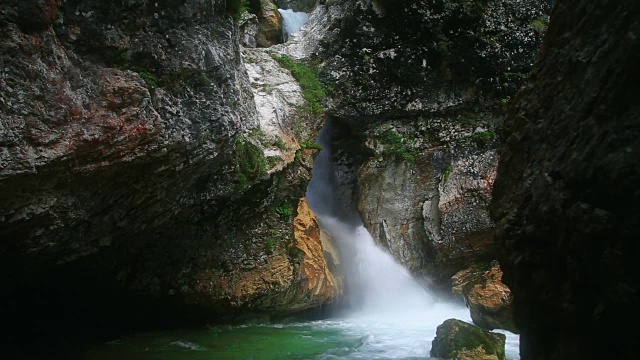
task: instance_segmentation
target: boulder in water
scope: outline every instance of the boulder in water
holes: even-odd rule
[[[430,354],[433,357],[455,360],[505,360],[505,345],[506,337],[505,335],[484,330],[474,325],[455,319],[449,319],[437,327],[436,336],[432,343],[432,348]]]

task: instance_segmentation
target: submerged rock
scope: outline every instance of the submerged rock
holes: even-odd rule
[[[453,292],[463,296],[468,307],[474,324],[484,329],[491,330],[498,328],[508,330],[514,333],[519,333],[513,322],[512,295],[510,290],[502,281],[503,273],[498,262],[494,261],[489,264],[484,266],[475,266],[459,272],[452,277]]]
[[[505,344],[506,338],[504,334],[495,333],[484,330],[478,327],[456,319],[449,319],[437,327],[436,336],[433,341],[430,355],[437,358],[456,360],[505,360]]]

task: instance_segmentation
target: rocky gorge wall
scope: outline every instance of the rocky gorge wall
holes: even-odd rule
[[[640,171],[640,106],[637,100],[640,95],[640,4],[636,1],[597,1],[568,0],[556,2],[540,57],[529,82],[518,94],[509,110],[505,129],[506,145],[502,151],[490,212],[498,224],[497,240],[504,249],[505,280],[513,291],[515,323],[521,330],[521,359],[637,359],[638,331],[624,329],[639,318],[639,282],[636,272],[640,217],[639,197]]]
[[[316,220],[301,200],[304,196],[316,150],[304,150],[302,144],[316,135],[323,117],[299,111],[306,105],[298,83],[268,55],[259,52],[242,54],[231,2],[219,0],[141,1],[46,0],[16,1],[0,3],[0,261],[1,279],[0,312],[11,333],[65,331],[61,324],[99,322],[106,328],[138,321],[160,323],[230,319],[239,314],[285,314],[329,303],[341,294],[340,279],[327,271]],[[84,334],[83,326],[69,326]]]
[[[496,150],[499,140],[496,135],[504,113],[504,106],[522,84],[533,64],[542,39],[550,5],[549,1],[405,1],[337,0],[318,5],[300,34],[293,35],[287,44],[276,46],[293,58],[320,58],[323,79],[331,85],[326,112],[345,129],[335,136],[337,162],[346,204],[359,210],[367,227],[378,243],[386,248],[403,264],[434,286],[450,290],[450,276],[474,263],[491,261],[496,255],[492,242],[493,224],[487,211],[498,161]]]

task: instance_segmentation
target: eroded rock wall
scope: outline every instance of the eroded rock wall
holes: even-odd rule
[[[10,323],[15,320],[14,334],[56,326],[56,321],[103,321],[103,328],[118,322],[222,319],[244,313],[291,312],[328,302],[341,291],[323,283],[324,273],[309,264],[319,262],[315,236],[307,243],[294,237],[293,221],[311,175],[314,151],[301,149],[300,143],[316,135],[323,119],[296,110],[305,105],[298,83],[269,56],[259,53],[242,58],[238,32],[224,0],[118,1],[70,0],[66,1],[7,1],[0,3],[0,225],[1,315]],[[280,110],[263,106],[265,96],[283,106]]]
[[[506,251],[503,263],[507,284],[513,289],[515,322],[521,330],[521,359],[631,359],[637,357],[638,332],[622,330],[639,319],[639,281],[636,274],[640,217],[640,141],[640,106],[637,100],[640,95],[640,3],[630,0],[597,2],[577,0],[556,1],[541,54],[530,81],[518,94],[506,120],[507,146],[503,149],[493,194],[492,216],[498,223],[497,239]]]

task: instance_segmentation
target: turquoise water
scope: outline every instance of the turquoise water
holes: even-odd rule
[[[183,360],[244,359],[248,360],[297,359],[432,359],[429,354],[436,327],[447,318],[456,317],[468,322],[468,309],[444,304],[437,304],[423,314],[415,314],[411,317],[359,316],[355,314],[347,318],[317,321],[229,326],[216,326],[170,331],[141,333],[85,347],[55,358],[73,360]],[[517,360],[517,336],[506,332],[508,338],[507,351],[508,359]]]

